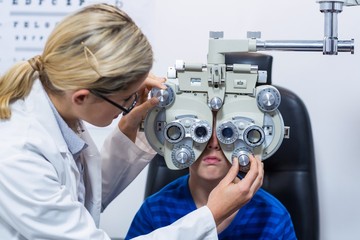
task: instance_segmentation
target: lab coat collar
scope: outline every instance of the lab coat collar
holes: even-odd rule
[[[56,120],[59,126],[61,132],[67,145],[69,150],[72,154],[74,156],[79,154],[83,149],[87,147],[87,145],[83,139],[82,139],[71,129],[60,115],[54,105],[51,101],[47,94],[45,94],[49,103],[50,106],[54,114]],[[79,131],[83,131],[84,127],[82,125],[80,120],[78,124]]]
[[[25,99],[25,105],[28,112],[33,115],[33,116],[45,129],[52,137],[55,141],[61,153],[68,153],[69,151],[66,141],[64,139],[58,124],[52,110],[48,100],[48,96],[39,80],[35,80],[31,91],[29,95]]]

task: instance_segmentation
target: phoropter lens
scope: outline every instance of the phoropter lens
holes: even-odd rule
[[[192,124],[190,132],[191,134],[191,138],[197,143],[205,143],[210,139],[212,131],[212,129],[209,123],[205,120],[194,120],[194,122]]]
[[[169,122],[171,123],[167,124],[164,130],[164,136],[167,141],[171,143],[177,143],[181,141],[184,137],[185,134],[183,126],[180,123],[176,122]]]
[[[250,143],[256,144],[260,141],[262,136],[260,132],[257,129],[254,129],[250,130],[247,134],[247,138]]]
[[[255,147],[259,146],[264,142],[265,138],[265,134],[262,128],[258,126],[254,125],[250,126],[244,131],[244,140],[247,145],[251,147]]]
[[[175,126],[172,126],[168,128],[166,133],[168,138],[172,140],[173,141],[174,141],[178,140],[181,136],[181,129],[177,126],[173,125]]]
[[[233,138],[232,137],[234,133],[232,128],[228,127],[227,127],[223,129],[222,130],[221,132],[223,136],[227,139]]]
[[[230,121],[228,121],[221,124],[217,127],[216,134],[219,141],[223,144],[231,144],[235,142],[239,137],[239,132],[237,131],[237,127]]]
[[[195,131],[196,136],[202,138],[206,136],[207,136],[208,133],[206,128],[204,126],[200,126],[196,128]]]

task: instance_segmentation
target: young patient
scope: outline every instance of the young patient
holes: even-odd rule
[[[156,229],[170,224],[194,210],[207,204],[208,197],[210,193],[224,177],[230,168],[231,165],[221,150],[214,130],[212,136],[203,152],[196,162],[189,167],[189,174],[179,178],[169,184],[155,194],[147,198],[135,216],[125,239],[130,239],[140,235],[146,234]],[[287,209],[273,196],[264,190],[260,188],[251,200],[243,207],[229,217],[218,226],[218,236],[220,240],[224,239],[282,239],[291,240],[296,238],[292,221]],[[214,122],[215,124],[215,112],[214,115]]]

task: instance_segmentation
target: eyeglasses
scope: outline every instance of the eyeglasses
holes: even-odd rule
[[[137,103],[138,98],[138,94],[136,91],[131,97],[135,98],[134,99],[130,107],[126,108],[113,101],[112,100],[97,92],[92,90],[89,90],[90,92],[96,96],[101,98],[109,103],[123,111],[123,115],[125,115],[129,113],[135,106]]]

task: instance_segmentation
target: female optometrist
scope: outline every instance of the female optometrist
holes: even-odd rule
[[[153,54],[149,42],[137,26],[125,13],[110,5],[96,4],[85,8],[59,22],[49,37],[41,55],[15,65],[0,78],[0,239],[21,239],[111,239],[104,231],[98,228],[100,213],[141,171],[153,157],[155,153],[137,129],[146,112],[159,102],[154,98],[146,100],[147,93],[153,86],[162,87],[162,79],[149,74],[153,61]],[[173,224],[137,239],[217,239],[217,226],[228,216],[248,202],[262,184],[263,170],[261,162],[252,157],[250,171],[242,181],[237,178],[238,164],[234,164],[228,174],[212,193],[207,205],[191,213]],[[101,127],[109,125],[121,112],[125,115],[119,121],[118,126],[105,142],[100,154],[97,149],[82,121]]]

